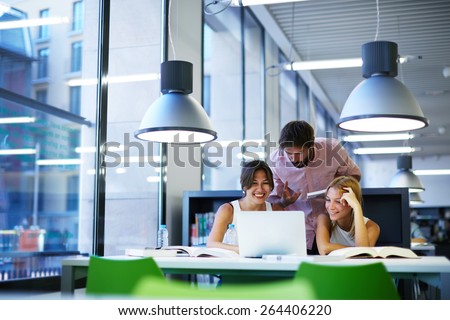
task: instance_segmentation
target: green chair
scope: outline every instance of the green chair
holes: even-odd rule
[[[309,280],[313,287],[319,300],[386,300],[401,299],[391,278],[384,265],[380,262],[361,265],[341,266],[318,264],[304,262],[300,264],[295,276],[295,280]]]
[[[140,279],[146,276],[161,280],[166,281],[162,272],[158,266],[152,258],[126,259],[123,260],[91,256],[88,269],[86,288],[86,294],[93,295],[129,295]]]
[[[172,299],[195,300],[308,300],[317,298],[314,291],[308,281],[298,280],[297,281],[289,280],[281,280],[262,283],[240,284],[228,284],[220,286],[216,288],[208,289],[195,287],[188,283],[175,280],[164,282],[153,277],[147,277],[140,280],[133,292],[133,296],[137,298],[156,299]]]

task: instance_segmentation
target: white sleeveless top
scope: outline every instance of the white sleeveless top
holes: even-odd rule
[[[336,225],[332,232],[330,239],[330,242],[333,243],[341,244],[347,246],[355,246],[355,242],[354,238],[351,237],[350,232],[348,232],[342,229],[337,225]],[[370,219],[366,217],[362,217],[364,218],[364,223],[367,224],[367,223]]]
[[[239,200],[235,200],[229,203],[233,206],[233,217],[232,224],[234,224],[236,232],[237,232],[237,215],[234,213],[242,211],[241,210],[239,203]],[[266,201],[265,203],[266,207],[266,211],[272,211],[272,207],[271,203]],[[238,240],[237,241],[238,243]]]

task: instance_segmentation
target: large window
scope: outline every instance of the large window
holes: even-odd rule
[[[203,185],[204,190],[231,189],[238,188],[240,170],[241,152],[240,144],[244,137],[243,119],[244,115],[243,102],[243,64],[242,57],[241,8],[229,8],[220,14],[212,16],[205,16],[204,53],[204,72],[207,79],[209,92],[203,92],[209,95],[209,108],[212,124],[218,135],[217,141],[207,144],[204,149],[205,157],[203,173],[204,178]]]
[[[266,132],[264,121],[265,119],[263,91],[264,93],[264,81],[263,44],[263,31],[261,27],[248,10],[245,10],[243,19],[244,43],[244,119],[244,142],[242,151],[243,153],[243,160],[247,161],[257,159],[255,158],[265,159],[264,148],[264,140]]]
[[[123,254],[126,247],[155,246],[158,221],[158,202],[160,175],[160,144],[137,140],[133,134],[139,127],[141,119],[152,102],[160,96],[160,86],[159,77],[161,57],[160,40],[161,28],[160,1],[135,1],[131,7],[128,1],[115,0],[111,1],[111,26],[109,49],[110,81],[108,92],[107,144],[109,152],[106,157],[105,234],[105,254]]]
[[[263,34],[262,29],[247,10],[239,8],[229,8],[219,14],[212,16],[205,16],[204,39],[204,102],[212,120],[213,126],[218,133],[218,140],[204,146],[203,189],[207,190],[240,189],[239,178],[242,161],[249,160],[246,152],[251,152],[252,159],[256,157],[263,157],[264,121],[263,101],[264,71],[262,55],[263,49]]]
[[[121,0],[111,0],[111,32],[106,36],[109,49],[108,98],[104,107],[98,104],[98,42],[99,1],[82,1],[36,0],[11,1],[12,10],[0,16],[0,22],[15,19],[38,19],[50,16],[62,18],[61,23],[53,24],[51,41],[43,43],[42,39],[48,37],[48,25],[11,29],[0,29],[0,47],[5,54],[0,61],[0,89],[16,94],[0,97],[0,223],[0,290],[3,281],[27,278],[60,275],[60,260],[64,255],[93,252],[95,202],[102,201],[105,230],[98,238],[104,245],[104,254],[123,254],[124,248],[140,245],[155,246],[159,192],[159,144],[144,143],[135,139],[133,134],[150,103],[160,95],[159,89],[161,10],[159,1],[133,0],[133,6]],[[107,124],[107,136],[101,141],[105,157],[101,168],[95,167],[97,127]],[[105,172],[105,199],[96,198],[95,186],[100,172]]]
[[[0,170],[0,288],[3,288],[2,281],[20,280],[28,278],[54,276],[60,275],[60,260],[63,256],[81,252],[92,252],[92,226],[84,221],[93,217],[92,190],[83,187],[87,185],[93,185],[94,162],[85,156],[86,147],[93,147],[96,103],[95,95],[82,97],[77,95],[77,112],[71,113],[72,95],[69,99],[65,74],[69,61],[71,40],[68,36],[66,23],[71,19],[61,19],[61,23],[52,24],[52,41],[42,42],[49,39],[49,24],[1,30],[0,45],[3,53],[0,62],[0,86],[7,94],[0,99],[0,122],[8,124],[1,124]],[[58,1],[30,1],[10,1],[12,8],[0,17],[0,22],[10,20],[44,19],[52,17],[70,17],[71,3],[62,4]],[[92,18],[92,30],[98,30],[98,6],[93,4],[91,8]],[[95,79],[97,62],[95,48],[87,59]],[[84,99],[85,109],[81,110],[80,99]],[[90,34],[96,42],[96,31]],[[84,51],[78,50],[79,59]],[[85,239],[83,234],[90,234]],[[80,138],[83,133],[86,139]]]
[[[282,127],[287,123],[294,120],[298,120],[298,98],[297,83],[296,81],[298,76],[296,72],[288,71],[280,73],[279,77],[280,93],[280,127]]]

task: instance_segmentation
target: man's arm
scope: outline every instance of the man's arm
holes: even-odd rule
[[[270,195],[267,200],[271,203],[275,205],[279,205],[284,208],[285,207],[280,204],[282,191],[284,187],[284,183],[281,180],[277,174],[275,170],[273,170],[274,189],[272,191]]]

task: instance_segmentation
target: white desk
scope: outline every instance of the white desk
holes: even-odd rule
[[[160,257],[154,259],[165,274],[220,274],[226,276],[232,276],[236,278],[261,277],[272,277],[289,278],[293,277],[298,268],[300,261],[270,261],[259,259],[237,258],[239,259],[221,258]],[[440,289],[441,299],[450,299],[450,261],[444,257],[425,256],[417,259],[344,259],[339,261],[322,259],[313,263],[336,265],[361,265],[380,261],[385,265],[392,277],[409,279],[416,278]],[[62,260],[61,292],[65,294],[74,292],[75,287],[75,280],[86,277],[89,261],[89,257],[77,257]],[[111,258],[124,259],[130,259],[130,257],[122,256],[109,257]]]
[[[427,255],[428,256],[434,256],[435,254],[435,245],[428,243],[412,243],[411,246],[411,250],[412,250],[417,254],[421,256]]]

